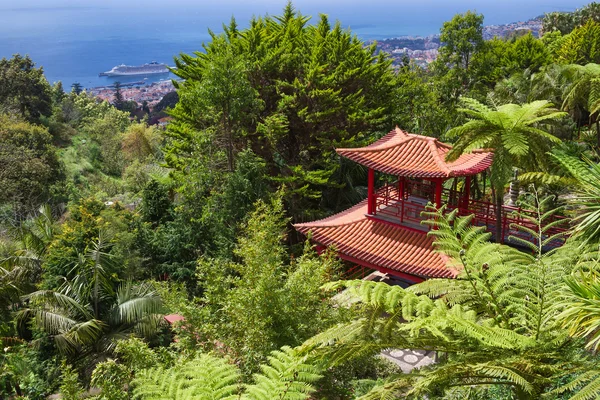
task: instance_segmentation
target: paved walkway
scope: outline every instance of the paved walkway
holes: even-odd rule
[[[408,373],[423,366],[429,365],[435,362],[435,351],[400,349],[392,349],[381,352],[381,355],[385,358],[398,365],[404,373]]]

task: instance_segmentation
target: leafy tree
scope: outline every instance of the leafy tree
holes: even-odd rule
[[[167,110],[175,107],[179,100],[179,97],[176,90],[168,93],[154,106],[153,111],[155,113],[160,113]]]
[[[438,99],[436,92],[431,88],[434,83],[424,70],[413,64],[409,64],[398,69],[394,102],[395,108],[394,121],[397,125],[410,132],[421,134],[439,136],[440,133],[446,130],[444,115],[440,115],[441,111],[437,105]]]
[[[257,92],[261,111],[254,119],[249,114],[236,133],[246,132],[249,147],[267,163],[269,174],[276,182],[286,183],[286,198],[294,219],[313,211],[321,200],[324,189],[337,190],[337,185],[329,180],[339,166],[333,148],[364,144],[370,141],[375,133],[389,128],[393,77],[390,62],[383,54],[375,56],[375,45],[366,47],[338,24],[332,28],[324,15],[315,26],[307,25],[308,18],[297,13],[289,3],[281,17],[265,17],[252,20],[248,29],[241,32],[233,22],[220,38],[215,37],[206,47],[206,55],[183,55],[176,60],[176,74],[186,81],[179,85],[180,100],[173,112],[175,119],[166,132],[172,139],[166,152],[166,159],[170,166],[184,170],[189,158],[203,152],[213,143],[213,134],[224,131],[222,120],[210,122],[211,115],[194,113],[194,105],[200,102],[196,90],[210,90],[205,84],[218,81],[202,72],[222,64],[231,53],[240,63],[234,70],[236,75],[241,74],[246,78],[239,83],[244,87],[249,83],[252,90],[243,89],[248,96],[254,96]],[[241,104],[255,104],[251,97],[239,100],[235,109],[240,109]],[[222,87],[214,88],[215,93],[225,93]]]
[[[483,25],[483,15],[468,11],[467,13],[455,15],[452,20],[444,23],[441,30],[440,39],[442,46],[439,53],[439,63],[447,64],[464,72],[468,72],[472,65],[474,54],[483,49],[484,44],[482,31]]]
[[[142,218],[146,221],[154,224],[158,224],[166,221],[172,218],[171,214],[173,205],[169,195],[167,186],[156,180],[151,180],[143,190],[141,208]]]
[[[43,266],[44,273],[42,286],[47,289],[58,289],[61,285],[63,279],[73,280],[81,273],[80,269],[88,268],[93,263],[84,256],[95,248],[102,234],[104,250],[110,253],[111,262],[103,266],[112,279],[119,280],[138,279],[140,275],[136,273],[139,261],[134,243],[135,237],[135,232],[130,232],[137,225],[133,215],[118,204],[110,207],[105,206],[102,202],[92,198],[82,200],[77,204],[73,204],[69,209],[68,217],[64,222],[52,241],[48,246]]]
[[[54,83],[52,87],[52,101],[53,105],[57,105],[61,103],[65,97],[66,95],[61,81],[57,81],[59,82]]]
[[[74,82],[71,86],[71,90],[73,94],[79,95],[83,90],[83,89],[80,83],[78,82]]]
[[[44,76],[42,68],[36,68],[32,60],[27,56],[23,57],[18,54],[9,60],[3,57],[0,61],[0,113],[6,113],[17,114],[22,118],[30,122],[39,122],[41,116],[49,116],[52,111],[52,93],[51,88]]]
[[[591,63],[600,63],[600,23],[589,19],[586,24],[573,30],[570,34],[560,39],[559,43],[560,47],[556,50],[557,62],[565,64],[578,64],[583,65]]]
[[[107,105],[96,107],[98,110],[89,110],[91,115],[86,120],[81,130],[91,139],[92,143],[84,148],[92,164],[107,174],[114,176],[121,176],[125,163],[124,154],[122,150],[123,137],[123,133],[130,125],[128,113],[120,111],[113,107]]]
[[[557,31],[564,35],[569,33],[577,27],[585,24],[590,20],[600,22],[600,3],[593,2],[583,7],[578,9],[574,12],[553,12],[545,14],[542,23],[542,32],[547,33]]]
[[[235,155],[240,147],[240,142],[244,134],[244,130],[256,117],[260,104],[257,98],[257,91],[252,87],[248,78],[248,70],[247,61],[240,57],[237,50],[224,36],[214,36],[206,54],[200,54],[194,62],[194,70],[185,72],[192,75],[197,81],[192,85],[190,81],[191,76],[187,77],[190,87],[190,93],[182,94],[183,100],[180,107],[174,108],[172,115],[180,121],[184,121],[189,124],[198,125],[198,115],[204,120],[204,129],[212,127],[215,131],[213,141],[219,143],[219,147],[225,148],[227,157],[227,171],[233,171]]]
[[[473,87],[477,80],[477,54],[485,50],[485,43],[483,37],[483,15],[469,11],[463,14],[456,14],[452,20],[445,22],[440,32],[441,45],[438,56],[432,67],[439,79],[439,84],[443,86],[442,92],[443,100],[448,101],[453,101]]]
[[[140,160],[144,160],[149,156],[159,155],[160,145],[162,141],[162,137],[157,128],[148,126],[144,123],[137,123],[128,127],[124,134],[122,141],[122,150],[125,157],[129,160],[137,159]]]
[[[114,84],[114,96],[113,103],[117,109],[122,110],[124,103],[124,101],[121,90],[121,84],[118,80]]]
[[[214,170],[214,166],[204,159],[190,161],[187,174],[180,176],[175,175],[175,181],[167,181],[154,177],[143,191],[141,212],[144,223],[137,232],[141,254],[146,260],[144,269],[156,277],[168,276],[174,280],[187,282],[191,291],[198,256],[231,258],[241,224],[257,200],[266,197],[269,193],[264,161],[250,151],[243,151],[239,154],[234,173],[224,173]],[[174,201],[176,185],[180,185],[179,190],[178,202]],[[202,154],[198,158],[208,158],[212,155]]]
[[[548,65],[551,61],[551,55],[542,41],[534,37],[530,31],[529,33],[515,40],[512,44],[509,56],[509,61],[512,68],[509,72],[512,73],[521,70],[527,69],[535,73],[540,70],[543,66]]]
[[[77,373],[70,364],[63,362],[61,374],[61,380],[60,393],[63,399],[68,400],[78,400],[82,397],[83,393],[83,389],[79,382],[79,378]]]
[[[16,120],[7,116],[0,115],[0,166],[0,185],[2,189],[0,196],[0,203],[7,203],[12,204],[17,217],[22,218],[29,212],[35,210],[41,204],[49,200],[57,186],[63,178],[64,173],[55,148],[52,144],[52,138],[47,129],[36,125]]]
[[[562,72],[566,82],[564,90],[564,100],[562,106],[563,110],[568,111],[579,127],[585,123],[586,116],[589,122],[595,122],[597,133],[597,143],[600,147],[600,65],[591,63],[584,66],[574,64],[568,65],[563,68]]]
[[[109,360],[97,364],[92,374],[91,384],[100,389],[100,395],[98,396],[98,400],[125,400],[130,398],[124,389],[126,384],[130,379],[130,372],[126,366],[122,364],[119,364],[112,359],[107,359]]]
[[[511,177],[513,168],[518,167],[524,170],[538,170],[539,165],[544,165],[546,157],[546,152],[550,150],[550,144],[559,143],[559,139],[540,128],[540,124],[549,124],[564,114],[553,108],[548,101],[542,100],[522,105],[512,104],[490,107],[469,98],[462,98],[461,102],[465,106],[459,110],[465,114],[471,119],[463,125],[452,129],[447,133],[448,137],[457,139],[452,150],[447,154],[447,159],[452,160],[456,159],[462,154],[478,148],[488,148],[494,150],[494,158],[490,175],[493,189],[497,224],[502,220],[502,207],[504,196],[504,189]],[[501,242],[501,229],[496,229],[496,241]]]
[[[490,40],[485,42],[484,48],[478,53],[474,61],[477,79],[480,83],[484,83],[488,88],[492,88],[499,82],[506,78],[510,78],[515,75],[519,76],[535,74],[543,67],[551,62],[551,55],[546,46],[542,41],[534,37],[530,32],[524,35],[510,40],[504,40],[496,37]]]
[[[59,360],[51,354],[46,353],[49,349],[41,339],[38,347],[24,344],[22,340],[12,337],[4,337],[2,341],[3,351],[0,357],[0,395],[4,398],[25,398],[35,400],[42,400],[50,393],[54,393],[58,388],[59,379],[61,374]]]
[[[286,222],[284,218],[281,199],[277,198],[269,204],[258,202],[256,210],[252,213],[234,252],[241,262],[218,260],[200,260],[198,270],[198,276],[204,292],[204,300],[211,311],[207,327],[214,329],[215,333],[205,330],[203,336],[211,336],[227,345],[243,363],[244,371],[253,371],[271,351],[285,345],[297,345],[320,329],[331,324],[335,313],[320,293],[320,286],[331,279],[336,267],[336,261],[330,257],[319,257],[307,246],[304,254],[288,266],[284,264],[285,249],[283,243]]]
[[[150,110],[149,105],[147,100],[144,100],[142,104],[142,110],[148,115],[150,115]]]

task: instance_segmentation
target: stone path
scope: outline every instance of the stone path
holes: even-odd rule
[[[415,369],[431,364],[435,362],[435,351],[400,349],[391,349],[382,352],[381,355],[385,358],[398,365],[404,373],[408,373]]]

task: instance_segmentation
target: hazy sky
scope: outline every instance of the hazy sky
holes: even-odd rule
[[[259,9],[280,10],[285,4],[286,0],[255,0],[251,1],[229,0],[211,1],[207,0],[73,0],[0,0],[0,9],[47,8],[47,9],[65,7],[100,7],[122,9],[177,8],[181,7],[191,9],[230,8],[234,13],[236,9],[245,9],[250,8]],[[297,0],[293,2],[295,8],[314,10],[320,8],[329,9],[333,7],[356,6],[362,4],[369,8],[380,7],[392,7],[396,10],[400,7],[417,7],[425,9],[432,7],[482,9],[498,9],[500,5],[509,8],[517,6],[523,10],[544,8],[558,10],[571,10],[589,3],[589,1],[575,0],[502,0],[501,4],[493,0],[371,0],[367,1],[363,0]]]
[[[82,0],[0,0],[0,10],[6,11],[0,14],[0,25],[5,25],[5,32],[21,27],[35,28],[36,24],[46,25],[52,23],[52,16],[68,12],[77,17],[68,19],[73,24],[89,23],[90,25],[111,24],[110,18],[118,20],[125,15],[133,22],[143,16],[152,21],[170,21],[176,15],[178,20],[200,16],[203,21],[214,19],[216,26],[234,16],[242,26],[250,17],[267,14],[279,15],[287,0]],[[554,10],[571,11],[588,3],[588,0],[496,0],[294,0],[293,5],[304,14],[315,17],[320,13],[328,14],[333,19],[340,19],[343,25],[356,24],[359,19],[371,24],[378,20],[383,24],[397,23],[400,25],[409,21],[401,19],[403,15],[407,15],[413,24],[443,17],[448,18],[457,13],[473,10],[484,14],[486,24],[506,23],[529,18]],[[103,9],[95,14],[90,9]],[[0,27],[0,36],[4,30]]]

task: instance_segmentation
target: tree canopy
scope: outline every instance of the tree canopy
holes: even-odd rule
[[[172,113],[175,118],[167,133],[172,139],[167,151],[166,159],[170,166],[181,169],[195,152],[222,151],[227,153],[227,168],[231,169],[234,156],[246,145],[267,162],[269,174],[273,181],[286,186],[286,198],[294,219],[303,218],[325,202],[324,193],[337,190],[338,184],[331,179],[340,166],[333,148],[353,146],[366,143],[389,128],[394,78],[389,60],[383,54],[375,55],[375,46],[364,47],[360,41],[338,23],[332,27],[326,16],[322,16],[316,25],[308,25],[309,19],[287,5],[281,17],[262,17],[253,19],[248,29],[240,31],[233,20],[221,36],[213,35],[212,41],[205,45],[205,52],[177,57],[175,73],[186,81],[178,85],[180,100]]]
[[[0,60],[0,113],[15,113],[30,122],[39,122],[40,116],[50,116],[52,109],[51,88],[43,74],[43,68],[35,68],[34,62],[27,56],[23,57],[16,54],[13,58],[9,59],[4,58]]]

